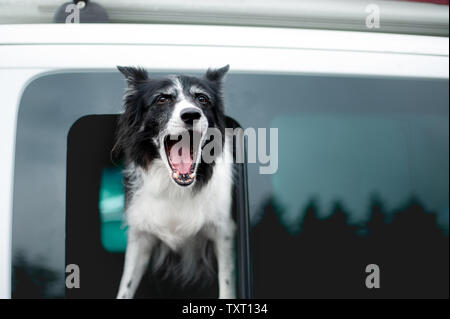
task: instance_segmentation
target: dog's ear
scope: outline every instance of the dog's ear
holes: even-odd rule
[[[148,74],[146,70],[141,67],[129,67],[117,66],[117,68],[125,77],[129,86],[134,86],[138,83],[143,81],[148,80]]]
[[[220,82],[223,78],[225,74],[229,71],[230,66],[228,65],[225,66],[221,68],[215,69],[213,69],[209,68],[206,73],[205,76],[208,80],[213,81],[218,81]]]

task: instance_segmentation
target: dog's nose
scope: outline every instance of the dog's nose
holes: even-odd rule
[[[187,124],[193,124],[194,119],[195,120],[198,120],[201,116],[201,114],[199,110],[194,108],[185,108],[180,112],[180,116],[184,123],[185,122]]]

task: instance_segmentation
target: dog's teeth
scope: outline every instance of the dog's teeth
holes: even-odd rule
[[[176,170],[174,173],[173,171],[173,176],[174,178],[178,178],[179,176],[179,174]]]
[[[191,173],[190,175],[189,173],[189,176],[192,180],[195,176],[195,173]]]

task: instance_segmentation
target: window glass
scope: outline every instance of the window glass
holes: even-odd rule
[[[248,186],[253,237],[254,297],[357,297],[386,296],[407,297],[448,296],[448,243],[449,113],[448,80],[267,74],[231,74],[227,77],[224,89],[227,113],[245,128],[278,128],[278,171],[271,175],[259,175],[259,163],[248,165]],[[67,136],[72,125],[83,116],[93,114],[114,114],[120,111],[125,82],[119,72],[111,71],[62,72],[43,76],[33,81],[24,91],[18,114],[14,184],[13,221],[13,297],[65,297],[66,233],[66,200]],[[105,189],[100,195],[101,238],[111,231],[108,225],[115,223],[121,201],[116,189]],[[373,262],[381,268],[383,289],[375,291],[365,287],[365,267]],[[110,253],[123,246],[124,237],[115,231],[114,241],[101,240],[101,248]],[[105,169],[98,182],[118,177]],[[82,225],[89,232],[98,225]]]

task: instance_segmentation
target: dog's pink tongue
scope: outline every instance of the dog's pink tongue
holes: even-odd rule
[[[190,155],[190,149],[189,145],[183,145],[181,148],[177,147],[172,147],[170,150],[170,157],[172,162],[173,168],[174,168],[181,174],[186,174],[190,173],[191,166],[193,161]]]

